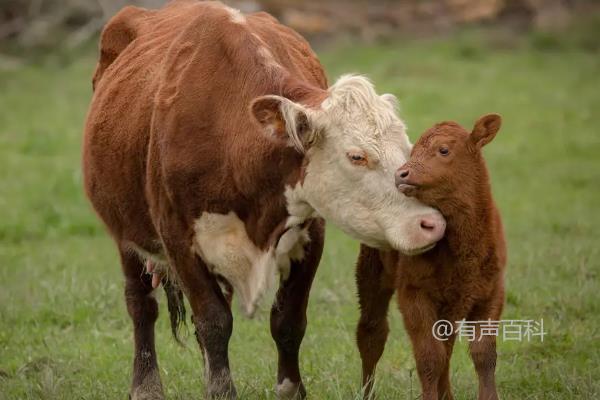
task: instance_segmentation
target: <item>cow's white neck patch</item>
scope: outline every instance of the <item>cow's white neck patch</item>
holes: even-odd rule
[[[304,256],[303,251],[304,245],[309,239],[305,228],[298,226],[293,226],[284,233],[274,245],[265,250],[259,249],[248,236],[245,226],[235,213],[221,214],[204,212],[194,223],[194,249],[207,265],[212,273],[220,275],[231,284],[241,304],[242,310],[246,316],[252,317],[265,293],[275,286],[278,277],[284,280],[289,276],[291,260],[301,260]]]

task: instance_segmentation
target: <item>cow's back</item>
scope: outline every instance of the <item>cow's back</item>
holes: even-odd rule
[[[175,1],[157,12],[128,7],[111,19],[103,31],[100,58],[94,78],[94,95],[87,119],[84,143],[84,173],[86,190],[95,208],[116,238],[131,241],[147,248],[156,237],[149,211],[149,198],[155,196],[156,185],[148,185],[148,180],[157,182],[168,180],[181,191],[173,194],[184,199],[204,188],[204,202],[195,208],[209,207],[209,203],[225,204],[236,201],[236,190],[245,184],[248,188],[265,167],[259,160],[250,164],[242,182],[236,182],[231,170],[242,153],[249,152],[258,160],[272,156],[273,146],[248,119],[247,107],[252,98],[269,93],[282,93],[284,76],[294,76],[315,86],[325,88],[326,83],[322,68],[306,42],[293,31],[280,25],[271,17],[263,13],[238,18],[219,3],[187,1]],[[211,182],[219,182],[213,192]],[[165,170],[168,176],[157,176]]]
[[[83,166],[86,191],[96,210],[116,238],[126,238],[144,243],[147,237],[152,236],[153,228],[147,213],[147,204],[144,194],[144,175],[150,123],[153,110],[153,98],[157,85],[157,74],[169,44],[177,34],[169,19],[185,20],[186,16],[183,9],[170,7],[159,12],[133,7],[126,7],[111,19],[104,28],[101,38],[99,59],[93,79],[94,95],[89,110],[86,123],[83,150]]]

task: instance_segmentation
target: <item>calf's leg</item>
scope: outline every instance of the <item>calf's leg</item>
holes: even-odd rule
[[[441,380],[450,366],[445,343],[435,338],[432,333],[432,328],[437,319],[437,313],[432,302],[417,289],[411,290],[406,289],[399,292],[398,300],[405,326],[411,340],[418,374],[421,382],[423,400],[439,400],[438,389]]]
[[[389,331],[387,316],[390,300],[395,290],[394,285],[393,267],[386,270],[378,250],[362,245],[357,264],[356,277],[360,308],[360,317],[357,329],[357,341],[362,363],[362,383],[364,400],[371,398],[374,379],[375,368],[383,352]],[[395,262],[391,259],[390,264]]]
[[[497,400],[498,396],[496,390],[495,380],[496,352],[496,338],[493,336],[485,336],[479,341],[477,340],[470,342],[469,348],[471,357],[472,358],[479,381],[479,391],[478,400]],[[479,329],[476,329],[476,333],[479,338]]]
[[[270,323],[271,334],[277,347],[278,353],[278,367],[276,392],[279,399],[302,399],[306,397],[306,391],[302,381],[299,366],[299,349],[304,336],[307,324],[306,311],[308,303],[309,294],[322,252],[324,237],[324,229],[323,222],[319,220],[314,220],[309,229],[310,241],[305,247],[305,255],[302,261],[292,261],[289,278],[282,282],[271,310]]]
[[[450,376],[450,362],[453,350],[455,339],[456,336],[452,335],[448,340],[444,342],[446,353],[446,362],[439,381],[438,384],[438,396],[440,400],[453,400],[454,398],[451,391]]]
[[[132,400],[158,400],[164,398],[157,362],[155,347],[154,327],[158,314],[158,304],[152,294],[151,276],[145,274],[143,264],[136,255],[129,251],[121,249],[120,253],[123,271],[125,275],[125,296],[128,312],[132,320],[134,329],[134,355],[133,376],[130,396]]]
[[[479,389],[478,400],[497,400],[498,398],[495,381],[495,372],[497,356],[496,349],[496,335],[481,335],[481,325],[477,324],[475,329],[476,339],[469,344],[470,353],[479,381]],[[496,321],[500,318],[504,297],[501,293],[500,295],[495,296],[493,300],[478,307],[469,317],[470,320],[485,321]]]

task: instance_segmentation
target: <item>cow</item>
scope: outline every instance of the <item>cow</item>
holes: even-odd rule
[[[130,396],[134,399],[159,399],[164,397],[155,352],[154,327],[159,308],[152,292],[159,278],[164,285],[173,333],[185,315],[184,295],[191,308],[196,335],[203,355],[207,398],[236,398],[236,390],[229,371],[228,344],[232,330],[231,295],[235,292],[243,313],[251,317],[267,288],[280,282],[270,316],[270,329],[278,351],[277,395],[282,398],[303,398],[306,393],[298,367],[299,347],[305,333],[308,296],[323,248],[324,220],[328,220],[353,237],[375,248],[391,248],[410,254],[422,252],[444,236],[444,219],[438,211],[398,192],[393,183],[394,171],[405,162],[411,149],[403,121],[397,116],[395,96],[377,94],[372,84],[363,76],[345,75],[329,87],[322,67],[305,39],[264,12],[245,15],[218,2],[173,1],[158,11],[126,6],[104,26],[100,41],[100,56],[93,78],[94,93],[86,120],[83,147],[83,174],[86,194],[117,245],[125,280],[125,299],[134,330],[134,361]]]
[[[395,181],[400,191],[440,210],[447,221],[446,234],[430,251],[412,256],[362,246],[357,267],[357,278],[361,308],[361,314],[357,332],[358,343],[363,366],[364,398],[371,398],[375,367],[383,351],[388,332],[386,313],[391,296],[396,292],[405,327],[411,340],[424,400],[452,399],[449,375],[449,365],[458,326],[457,321],[479,321],[464,330],[473,329],[470,344],[470,352],[479,380],[479,400],[494,400],[498,399],[495,385],[496,337],[481,325],[481,321],[490,321],[492,333],[494,321],[499,321],[504,302],[504,272],[506,261],[506,246],[500,214],[493,201],[488,173],[481,151],[482,147],[493,140],[501,125],[501,117],[496,114],[489,114],[478,119],[471,133],[455,122],[442,122],[429,129],[415,144],[408,162],[397,171]]]

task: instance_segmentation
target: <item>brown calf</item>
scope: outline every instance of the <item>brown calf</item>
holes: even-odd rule
[[[357,333],[358,344],[363,364],[363,382],[366,398],[370,397],[375,367],[383,351],[388,332],[386,316],[390,298],[397,290],[399,307],[412,343],[424,400],[452,399],[449,377],[449,366],[455,335],[440,339],[434,337],[432,330],[436,321],[443,320],[454,322],[464,319],[468,321],[499,320],[504,300],[504,285],[503,274],[506,258],[506,250],[501,219],[492,197],[487,169],[480,149],[493,139],[500,127],[501,117],[492,113],[479,118],[471,134],[455,122],[442,122],[429,129],[414,146],[409,161],[396,172],[396,185],[400,191],[440,210],[447,221],[446,236],[431,250],[418,256],[406,256],[396,252],[385,252],[362,245],[358,262],[357,273],[361,312]],[[480,336],[481,325],[475,327],[475,340],[470,342],[470,351],[479,379],[479,399],[497,399],[495,383],[496,347],[495,336]]]

